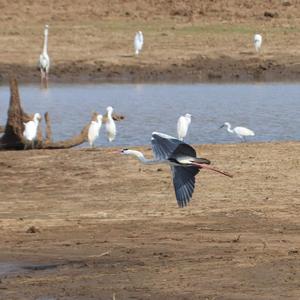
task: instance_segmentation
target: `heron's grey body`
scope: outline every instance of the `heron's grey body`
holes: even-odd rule
[[[195,177],[200,171],[199,167],[193,166],[192,162],[210,164],[209,160],[201,158],[197,158],[195,149],[189,145],[171,136],[161,133],[153,132],[151,141],[154,155],[158,160],[167,160],[171,166],[171,170],[173,178],[173,183],[175,191],[177,201],[179,206],[183,207],[187,205],[194,191],[195,185]]]

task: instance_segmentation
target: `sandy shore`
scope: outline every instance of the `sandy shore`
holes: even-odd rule
[[[242,299],[246,300],[300,299],[300,193],[299,186],[300,142],[283,142],[279,143],[250,143],[196,146],[197,151],[220,168],[234,174],[234,179],[203,171],[198,175],[194,196],[189,206],[183,210],[177,207],[168,166],[142,166],[134,159],[116,154],[114,149],[99,149],[45,150],[0,152],[0,299],[78,300],[97,299],[198,299],[205,300]],[[50,24],[49,51],[51,62],[50,82],[147,82],[174,81],[189,82],[222,81],[300,81],[300,4],[296,1],[244,1],[226,0],[180,1],[142,0],[90,1],[68,0],[60,1],[0,0],[0,83],[6,83],[10,74],[15,74],[22,83],[39,83],[37,61],[42,48],[43,24]],[[136,30],[144,31],[145,45],[141,57],[133,57],[133,37]],[[264,38],[262,52],[256,55],[252,42],[253,34],[260,31]],[[151,155],[150,147],[143,147],[146,154]]]
[[[44,23],[50,25],[48,50],[51,60],[50,82],[98,82],[119,81],[123,82],[152,81],[192,81],[196,82],[211,81],[288,81],[300,79],[300,5],[298,1],[240,1],[228,0],[212,1],[208,0],[198,1],[166,1],[156,0],[152,1],[138,0],[120,1],[92,0],[87,3],[77,0],[65,0],[61,2],[50,0],[46,4],[42,1],[12,1],[2,0],[0,4],[1,9],[0,24],[0,82],[7,82],[9,74],[13,73],[23,82],[39,83],[38,59],[42,48]],[[144,31],[145,43],[141,56],[137,58],[133,56],[133,36],[138,29]],[[256,55],[253,44],[253,35],[259,31],[263,37],[262,52]]]
[[[246,143],[226,145],[205,145],[197,147],[197,152],[209,159],[217,166],[234,174],[233,180],[207,171],[202,171],[197,177],[196,189],[190,205],[184,209],[177,208],[168,166],[142,166],[134,159],[116,154],[115,149],[38,151],[0,152],[0,197],[1,201],[0,218],[0,299],[112,299],[114,294],[117,299],[300,299],[300,225],[299,186],[300,142],[283,142],[279,143]],[[4,272],[5,268],[9,270],[12,265],[14,270],[10,274]],[[152,153],[149,148],[143,148],[148,156]]]

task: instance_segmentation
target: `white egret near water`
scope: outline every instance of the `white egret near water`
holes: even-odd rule
[[[239,126],[232,129],[231,126],[232,125],[228,122],[226,122],[219,128],[223,128],[225,126],[227,127],[227,131],[230,133],[236,134],[239,138],[244,140],[245,142],[247,136],[253,136],[256,134],[253,131],[245,127],[241,127]]]
[[[177,123],[177,129],[178,139],[182,141],[183,141],[187,134],[189,126],[191,122],[191,115],[187,113],[183,116],[180,116]]]
[[[135,55],[139,55],[139,53],[142,49],[144,40],[143,35],[144,34],[140,31],[139,31],[135,33],[134,43]]]
[[[94,146],[95,140],[98,138],[99,134],[102,124],[102,118],[103,118],[101,114],[99,114],[98,116],[97,114],[97,119],[96,121],[92,120],[89,127],[88,134],[88,141],[91,147],[93,148]]]
[[[171,136],[157,132],[153,132],[151,142],[155,159],[153,160],[146,159],[142,153],[135,150],[124,149],[120,152],[125,155],[131,155],[137,157],[143,164],[166,164],[170,165],[173,178],[173,183],[176,197],[179,207],[183,207],[187,205],[191,198],[194,191],[195,183],[195,177],[201,169],[208,169],[217,172],[226,176],[232,177],[232,175],[210,166],[210,161],[204,158],[200,158],[196,157],[196,151],[189,145]]]
[[[23,136],[25,140],[25,149],[27,148],[28,144],[31,144],[32,148],[34,148],[34,141],[35,141],[37,137],[37,132],[40,119],[41,121],[41,116],[39,113],[35,113],[33,119],[25,123],[23,123],[25,127],[23,134]]]
[[[259,34],[255,34],[254,37],[254,44],[256,52],[260,52],[259,51],[262,45],[262,36]]]
[[[109,142],[111,142],[115,139],[116,135],[116,126],[112,116],[113,108],[110,106],[108,106],[107,109],[107,116],[106,127],[107,135]]]
[[[47,25],[45,25],[44,32],[44,39],[43,50],[41,54],[40,55],[39,61],[39,65],[41,76],[41,85],[47,87],[48,85],[48,77],[50,66],[50,59],[48,55],[48,30],[49,26]]]

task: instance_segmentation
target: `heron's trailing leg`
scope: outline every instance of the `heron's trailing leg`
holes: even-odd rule
[[[214,171],[221,174],[232,178],[234,176],[230,174],[226,172],[225,172],[213,167],[206,164],[200,163],[192,163],[192,164],[201,168],[202,168]]]

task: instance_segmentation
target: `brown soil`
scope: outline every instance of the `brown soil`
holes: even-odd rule
[[[39,82],[39,72],[37,68],[37,61],[42,47],[43,27],[46,22],[50,25],[49,42],[49,52],[51,60],[50,81],[64,82],[143,81],[235,81],[260,80],[272,81],[281,80],[300,80],[300,2],[292,0],[254,1],[222,0],[216,1],[206,0],[164,1],[160,0],[116,1],[101,0],[95,1],[66,0],[62,1],[0,0],[0,71],[1,81],[6,81],[9,73],[16,73],[23,82]],[[143,30],[145,38],[145,44],[141,56],[137,58],[133,56],[133,37],[136,30]],[[253,35],[259,31],[263,36],[263,46],[260,54],[256,54],[252,43]]]
[[[184,209],[177,208],[168,166],[141,166],[135,159],[116,154],[116,149],[98,149],[94,151],[84,149],[1,152],[0,163],[0,263],[8,262],[26,265],[27,269],[11,274],[2,275],[0,279],[0,299],[233,299],[300,299],[300,225],[299,186],[300,142],[287,142],[283,143],[243,143],[236,145],[205,145],[197,147],[197,151],[213,161],[215,165],[234,174],[232,179],[203,170],[197,177],[196,189],[190,205]],[[147,155],[151,155],[150,149],[143,149]]]

